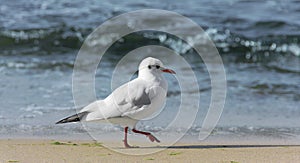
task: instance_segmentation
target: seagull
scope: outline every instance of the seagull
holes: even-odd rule
[[[119,125],[124,127],[124,131],[125,135],[123,140],[125,148],[129,148],[133,147],[128,144],[127,137],[128,129],[132,127],[132,132],[144,135],[148,137],[151,142],[161,142],[154,136],[148,132],[141,131],[136,129],[136,125],[138,121],[148,118],[152,116],[164,106],[166,99],[168,85],[166,80],[162,74],[164,73],[177,74],[172,70],[164,67],[163,63],[158,59],[151,57],[147,57],[141,61],[138,70],[138,77],[122,85],[116,89],[108,96],[104,99],[93,102],[85,107],[78,113],[74,115],[67,117],[55,123],[60,124],[72,122],[87,121],[104,121]]]

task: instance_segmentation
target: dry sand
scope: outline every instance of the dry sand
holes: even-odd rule
[[[152,154],[140,156],[131,156],[115,152],[104,147],[100,144],[95,143],[91,141],[66,141],[44,140],[0,140],[0,162],[19,162],[32,163],[53,162],[57,163],[64,162],[68,162],[72,163],[77,162],[83,163],[88,162],[173,162],[209,162],[234,163],[238,162],[242,163],[247,162],[300,162],[300,146],[274,146],[266,145],[268,146],[242,145],[243,146],[234,145],[230,146],[214,145],[178,144],[160,152]],[[122,150],[131,150],[140,151],[149,149],[140,147],[141,148],[127,149]],[[153,147],[157,149],[161,147]]]

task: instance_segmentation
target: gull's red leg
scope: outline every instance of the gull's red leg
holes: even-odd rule
[[[129,145],[127,141],[127,139],[128,127],[125,127],[124,132],[125,130],[125,136],[123,141],[126,148],[130,148],[133,147]]]
[[[154,136],[150,133],[149,132],[145,132],[137,130],[134,128],[131,130],[135,133],[137,133],[145,135],[150,139],[150,141],[154,142],[155,141],[159,143],[160,141]]]

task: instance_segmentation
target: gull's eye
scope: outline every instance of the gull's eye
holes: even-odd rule
[[[148,69],[151,69],[151,65],[148,65]]]
[[[161,67],[158,65],[156,65],[156,68],[159,69]]]

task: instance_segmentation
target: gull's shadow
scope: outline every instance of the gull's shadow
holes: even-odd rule
[[[212,149],[229,148],[264,148],[281,147],[300,147],[300,145],[175,145],[173,146],[162,146],[144,147],[138,147],[141,148],[160,148],[177,149]]]

